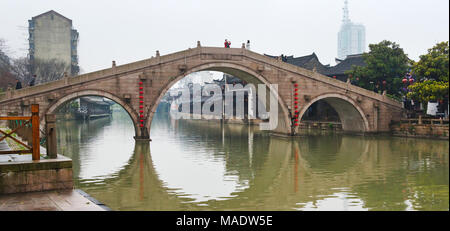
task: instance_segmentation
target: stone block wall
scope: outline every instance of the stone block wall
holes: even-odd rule
[[[416,124],[408,124],[404,123],[406,124],[396,124],[391,126],[391,130],[393,135],[397,136],[410,137],[432,138],[439,139],[449,139],[449,126],[447,125],[442,125],[420,124],[422,125]]]
[[[0,194],[43,191],[50,190],[73,189],[72,170],[72,161],[68,158],[58,155],[58,159],[51,159],[35,161],[12,162],[0,163]]]

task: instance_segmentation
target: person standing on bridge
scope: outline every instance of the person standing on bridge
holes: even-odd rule
[[[22,87],[21,81],[19,80],[17,80],[16,84],[16,88],[14,89],[21,89]]]
[[[247,40],[246,47],[247,50],[250,50],[250,40]]]
[[[35,81],[36,75],[34,75],[33,74],[32,79],[29,83],[29,85],[30,87],[35,85]]]
[[[225,40],[225,44],[224,42],[225,48],[230,48],[231,42],[226,39]]]

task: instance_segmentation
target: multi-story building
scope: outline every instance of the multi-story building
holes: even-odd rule
[[[365,37],[365,29],[364,25],[360,24],[356,24],[352,22],[349,17],[348,4],[347,0],[345,0],[345,5],[343,9],[343,18],[341,28],[338,34],[338,58],[343,61],[348,55],[359,54],[364,53],[366,48]]]
[[[36,74],[39,67],[35,64],[52,60],[64,63],[66,72],[71,75],[76,75],[79,71],[77,51],[77,47],[79,34],[72,26],[72,20],[71,20],[52,10],[49,11],[34,17],[29,22],[29,55],[31,66],[31,70],[32,74]]]

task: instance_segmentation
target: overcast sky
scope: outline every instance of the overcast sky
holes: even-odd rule
[[[162,55],[196,46],[196,41],[200,40],[203,46],[223,46],[224,39],[230,39],[233,47],[240,47],[243,42],[250,39],[252,50],[261,54],[305,56],[315,52],[323,64],[335,65],[334,59],[337,55],[337,36],[341,23],[344,0],[225,0],[221,1],[211,0],[149,0],[145,1],[131,0],[116,1],[112,0],[0,0],[0,36],[10,48],[10,54],[15,57],[26,56],[28,47],[28,19],[52,9],[72,20],[74,28],[78,30],[80,37],[78,50],[80,66],[85,73],[110,67],[113,59],[119,65],[151,57],[158,49]],[[449,0],[349,0],[350,19],[354,22],[363,24],[366,28],[366,52],[369,44],[377,43],[385,39],[397,42],[414,61],[439,41],[449,41]]]

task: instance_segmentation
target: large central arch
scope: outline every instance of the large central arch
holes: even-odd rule
[[[320,100],[324,100],[331,106],[335,109],[338,114],[341,121],[343,130],[351,132],[367,132],[369,129],[369,123],[363,111],[354,101],[354,100],[347,96],[342,94],[332,93],[328,93],[326,94],[320,95],[311,100],[305,105],[304,105],[300,111],[299,118],[301,119],[306,111],[311,105]]]
[[[269,90],[272,95],[277,97],[278,101],[278,124],[276,129],[270,132],[289,134],[291,131],[291,123],[289,117],[289,113],[288,108],[286,104],[283,100],[281,96],[270,86],[271,83],[262,75],[245,66],[238,64],[234,63],[218,62],[212,62],[192,67],[181,74],[177,76],[167,83],[160,92],[159,95],[150,108],[149,116],[146,125],[149,135],[150,132],[152,121],[157,108],[160,101],[163,97],[174,84],[180,80],[188,75],[196,72],[205,71],[217,71],[232,75],[255,85],[258,84],[264,84]],[[268,101],[265,103],[269,103]]]

